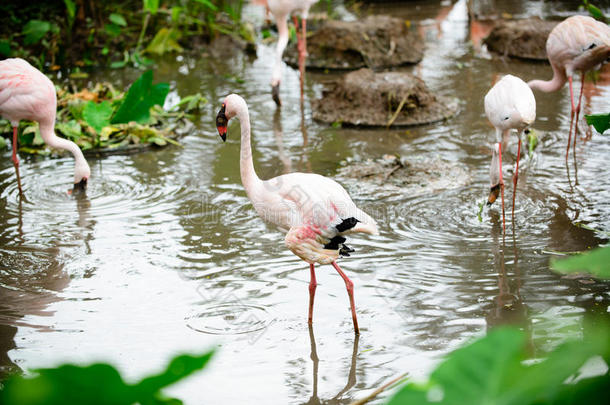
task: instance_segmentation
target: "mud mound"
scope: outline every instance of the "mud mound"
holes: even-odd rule
[[[488,36],[484,39],[484,43],[488,46],[488,49],[503,55],[527,59],[542,60],[546,60],[546,41],[550,32],[559,23],[556,21],[547,21],[536,18],[528,18],[530,19],[508,20],[500,20],[496,22],[494,27]]]
[[[410,160],[402,159],[394,155],[384,155],[383,157],[373,160],[344,162],[345,166],[338,170],[338,176],[342,182],[351,185],[358,185],[358,188],[366,187],[366,183],[371,185],[374,193],[380,196],[386,196],[394,194],[406,194],[410,196],[423,195],[444,190],[461,187],[469,183],[471,179],[465,168],[455,163],[443,161],[439,159],[416,159]]]
[[[349,73],[330,85],[323,93],[322,99],[316,100],[312,103],[314,119],[328,123],[338,122],[345,125],[366,126],[387,126],[392,120],[392,126],[404,126],[425,124],[449,118],[457,113],[458,104],[456,99],[433,95],[422,80],[410,74],[401,72],[385,72],[375,73],[369,69],[361,69]]]
[[[364,67],[377,68],[386,68],[418,63],[423,58],[424,42],[418,33],[411,28],[409,23],[403,19],[386,16],[370,16],[362,20],[349,22],[332,20],[324,22],[317,30],[308,33],[306,66],[310,68],[329,69],[358,69]],[[298,66],[298,54],[295,43],[291,43],[285,54],[285,61],[292,66]]]

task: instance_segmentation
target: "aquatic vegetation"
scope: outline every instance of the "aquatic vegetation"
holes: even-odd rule
[[[85,151],[90,150],[106,152],[121,151],[151,145],[163,146],[169,143],[178,144],[175,140],[180,134],[180,130],[187,125],[192,113],[197,111],[207,101],[200,93],[185,97],[168,112],[162,108],[169,90],[168,83],[152,84],[153,76],[152,71],[147,71],[131,85],[126,93],[118,91],[109,83],[97,83],[93,89],[83,89],[79,91],[71,91],[65,87],[58,88],[58,103],[56,131],[59,135],[71,140]],[[33,154],[47,154],[51,153],[44,143],[40,135],[37,122],[21,121],[19,137],[20,151]],[[9,121],[3,120],[0,123],[0,133],[10,137],[11,129]]]
[[[163,372],[144,378],[136,384],[130,384],[126,383],[117,369],[110,365],[100,363],[87,366],[67,365],[51,368],[34,370],[35,376],[26,376],[16,375],[11,377],[4,383],[4,387],[0,392],[0,403],[8,405],[43,405],[76,404],[104,405],[157,404],[182,404],[179,399],[165,397],[159,390],[173,384],[199,370],[204,369],[215,352],[213,350],[201,355],[182,355],[174,357]]]
[[[603,114],[585,115],[586,120],[588,125],[592,125],[600,134],[603,134],[606,130],[610,129],[610,113],[606,113],[608,114]]]

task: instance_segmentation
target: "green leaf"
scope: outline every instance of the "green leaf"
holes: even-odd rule
[[[528,134],[527,133],[528,145],[528,154],[531,159],[532,154],[538,143],[538,137],[536,132],[532,129],[531,128]]]
[[[86,122],[90,126],[99,134],[101,133],[103,128],[110,125],[110,119],[113,113],[113,109],[110,101],[104,101],[98,104],[90,100],[85,106],[83,113],[83,117]]]
[[[181,52],[183,49],[177,42],[180,38],[181,35],[179,31],[174,29],[168,29],[164,27],[159,30],[149,45],[146,47],[145,52],[152,53],[159,55],[162,55],[168,52],[173,51]]]
[[[76,10],[76,5],[74,1],[72,0],[64,0],[64,4],[65,4],[68,16],[69,25],[72,26],[73,23],[75,18]]]
[[[112,24],[105,24],[104,27],[104,31],[109,35],[112,37],[116,37],[121,34],[121,29],[118,25]]]
[[[0,55],[4,56],[5,57],[9,57],[11,54],[11,46],[10,41],[2,39],[1,41],[0,39]]]
[[[211,10],[216,11],[217,9],[217,8],[211,1],[207,0],[194,0],[197,2],[203,5]]]
[[[121,14],[113,13],[109,15],[109,20],[116,25],[124,27],[127,26],[127,23],[125,19]]]
[[[204,368],[214,354],[213,350],[199,356],[183,355],[174,358],[163,372],[157,375],[143,379],[140,383],[136,384],[134,388],[137,393],[137,397],[141,399],[150,397],[162,388],[172,384],[198,370]]]
[[[606,130],[610,128],[610,113],[606,114],[585,115],[586,120],[588,125],[593,125],[597,132],[603,134]]]
[[[132,84],[117,111],[111,120],[111,124],[126,123],[133,121],[140,123],[146,123],[150,117],[150,108],[154,105],[158,105],[162,106],[169,91],[169,83],[164,83],[152,84],[153,72],[150,70],[143,74]]]
[[[159,0],[143,0],[144,10],[149,12],[153,15],[157,13],[158,8],[159,4]]]
[[[5,149],[7,148],[8,144],[5,138],[1,136],[0,137],[0,150]]]
[[[47,32],[51,30],[51,24],[47,21],[34,20],[30,20],[24,27],[22,33],[25,35],[24,42],[25,45],[30,45],[39,42],[44,36]]]
[[[610,246],[605,246],[607,247],[598,248],[592,251],[566,259],[556,260],[551,260],[551,268],[556,271],[564,274],[585,272],[597,278],[604,279],[610,279]]]
[[[62,121],[56,121],[56,130],[62,134],[67,138],[73,140],[77,140],[82,134],[82,128],[78,121],[74,120],[71,120],[66,122]]]

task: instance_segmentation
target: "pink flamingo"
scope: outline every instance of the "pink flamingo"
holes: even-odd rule
[[[285,244],[295,255],[310,264],[309,305],[308,324],[312,324],[314,298],[317,285],[314,264],[331,264],[344,280],[349,297],[355,333],[359,334],[353,294],[353,282],[349,279],[336,262],[339,256],[347,256],[354,251],[346,245],[344,235],[356,232],[378,234],[376,222],[368,215],[356,206],[344,188],[333,180],[316,174],[306,173],[292,173],[283,175],[264,181],[259,178],[254,170],[250,140],[250,124],[248,108],[243,98],[234,93],[226,97],[216,118],[217,129],[224,142],[226,138],[228,121],[233,117],[237,117],[241,125],[240,171],[243,184],[248,196],[259,216],[286,231]]]
[[[79,147],[73,142],[56,136],[54,130],[57,100],[55,88],[50,79],[23,59],[15,58],[0,61],[0,115],[9,120],[13,128],[13,142],[12,159],[16,172],[20,195],[23,195],[19,172],[19,161],[17,155],[17,137],[19,120],[25,119],[38,122],[41,136],[45,143],[52,148],[69,150],[73,155],[75,160],[74,181],[74,190],[85,190],[90,174],[90,169]]]
[[[504,186],[502,174],[502,143],[506,141],[511,130],[515,128],[518,132],[518,149],[515,173],[513,177],[513,198],[512,213],[513,217],[518,176],[521,145],[521,133],[535,120],[536,112],[536,102],[532,91],[524,81],[517,77],[510,75],[505,75],[489,90],[484,99],[485,113],[496,130],[496,139],[497,143],[494,147],[490,172],[491,188],[488,200],[488,206],[494,202],[501,191],[502,198],[502,208],[503,228],[505,232],[504,195]]]
[[[571,116],[569,136],[566,152],[567,161],[571,140],[573,123],[577,126],[586,71],[594,69],[610,57],[610,26],[598,21],[591,17],[585,16],[572,16],[557,25],[550,33],[546,43],[546,52],[553,70],[553,77],[550,81],[534,80],[527,83],[531,88],[547,92],[558,91],[568,80],[571,100]],[[577,105],[575,107],[573,88],[573,76],[576,71],[581,71],[581,87]]]
[[[319,0],[253,0],[253,4],[264,5],[272,13],[276,21],[279,36],[276,48],[275,61],[272,73],[271,86],[272,84],[272,96],[277,105],[280,106],[281,102],[279,94],[279,88],[281,80],[283,68],[282,56],[288,41],[289,35],[287,23],[287,17],[294,13],[300,13],[302,28],[299,35],[299,25],[296,15],[292,15],[297,35],[297,47],[299,54],[300,87],[301,93],[301,100],[303,100],[305,66],[306,48],[306,21],[308,16],[309,8]]]

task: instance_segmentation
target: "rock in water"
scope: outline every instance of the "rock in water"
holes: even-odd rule
[[[312,103],[314,119],[328,123],[333,123],[337,122],[345,125],[364,126],[388,126],[391,120],[393,126],[404,126],[426,124],[449,118],[455,115],[458,109],[458,100],[447,97],[433,95],[422,80],[411,74],[402,72],[384,72],[376,73],[369,69],[361,69],[346,74],[324,91],[322,99],[316,100]]]
[[[546,49],[546,41],[550,32],[559,23],[556,21],[547,21],[536,18],[527,18],[529,19],[507,20],[500,20],[496,22],[494,27],[490,33],[484,40],[489,50],[504,55],[526,59],[543,60],[547,60]]]
[[[409,22],[403,19],[380,15],[370,16],[362,20],[349,22],[332,20],[324,22],[318,29],[312,32],[308,31],[306,67],[324,69],[358,69],[364,67],[377,68],[386,68],[418,63],[423,59],[424,42],[420,35],[414,29]],[[293,66],[298,66],[298,53],[293,42],[286,52],[285,57],[287,63]]]

